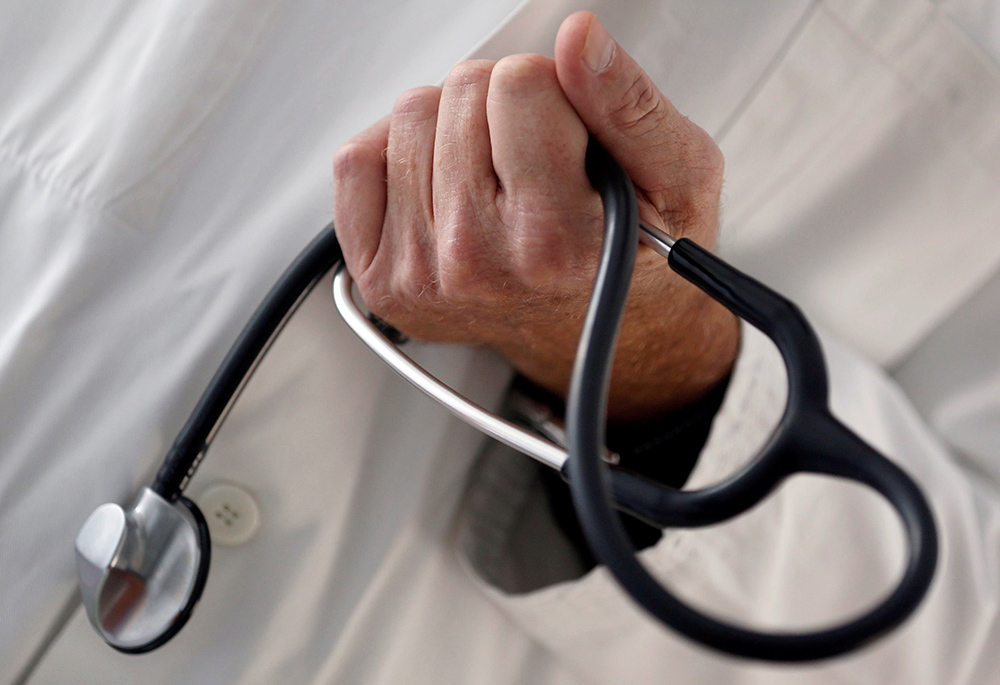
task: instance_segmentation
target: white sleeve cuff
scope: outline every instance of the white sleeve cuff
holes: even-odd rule
[[[787,376],[784,363],[775,345],[759,330],[741,321],[741,347],[724,400],[713,422],[709,437],[684,489],[698,489],[718,482],[744,465],[760,451],[782,416],[787,399]]]

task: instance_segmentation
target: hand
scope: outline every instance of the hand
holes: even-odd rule
[[[335,156],[335,223],[348,267],[369,309],[402,331],[417,339],[482,344],[495,348],[532,381],[564,397],[595,271],[602,231],[602,206],[583,169],[589,130],[622,165],[636,186],[642,221],[710,247],[715,243],[723,168],[722,153],[703,130],[678,113],[638,65],[610,37],[592,14],[579,12],[565,19],[555,43],[555,61],[538,55],[515,55],[496,62],[470,61],[453,67],[442,88],[428,87],[408,91],[398,98],[391,114],[345,144]],[[671,271],[662,257],[641,246],[614,365],[608,416],[618,420],[643,419],[698,399],[730,371],[738,347],[738,327],[734,316]]]

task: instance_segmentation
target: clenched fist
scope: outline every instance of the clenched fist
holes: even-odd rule
[[[722,153],[703,130],[679,114],[632,58],[614,42],[592,14],[580,11],[565,20],[557,36],[554,61],[540,55],[516,55],[497,61],[468,61],[453,68],[442,87],[417,88],[400,95],[391,114],[345,144],[335,155],[335,223],[348,267],[369,309],[400,330],[417,339],[482,344],[495,348],[529,379],[558,394],[565,394],[597,263],[602,230],[602,206],[583,169],[589,131],[595,136],[628,172],[636,187],[642,221],[711,248],[715,243],[723,169]],[[730,371],[738,345],[738,325],[732,315],[670,271],[665,259],[642,246],[617,347],[608,413],[616,420],[643,419],[698,399]]]

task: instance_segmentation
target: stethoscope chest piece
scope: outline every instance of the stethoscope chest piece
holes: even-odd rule
[[[140,653],[153,649],[172,637],[186,622],[203,589],[210,560],[210,543],[204,518],[193,503],[182,497],[172,504],[149,488],[144,488],[134,503],[126,509],[116,504],[106,504],[93,511],[76,537],[76,559],[83,604],[92,624],[110,645],[123,652]]]

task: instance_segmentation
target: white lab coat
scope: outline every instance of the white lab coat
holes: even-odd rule
[[[757,7],[725,1],[637,0],[627,3],[530,0],[501,22],[513,3],[448,1],[347,3],[198,0],[177,4],[37,1],[5,6],[0,24],[0,563],[0,680],[39,683],[309,683],[998,682],[1000,507],[1000,165],[1000,29],[991,4],[973,2],[786,0]],[[74,601],[73,536],[91,509],[102,501],[125,500],[148,479],[237,331],[280,270],[329,216],[329,162],[338,143],[385,112],[404,88],[435,81],[485,35],[473,54],[492,57],[519,51],[549,52],[560,19],[581,6],[593,8],[682,110],[718,138],[728,161],[722,248],[727,257],[797,300],[824,332],[837,415],[913,474],[932,500],[943,541],[939,575],[924,606],[899,632],[860,653],[815,666],[766,667],[711,655],[665,631],[632,606],[603,571],[528,592],[511,593],[493,582],[482,551],[496,541],[495,557],[550,528],[528,526],[532,486],[514,473],[491,499],[489,464],[468,477],[480,438],[389,374],[338,321],[323,286],[295,317],[245,392],[189,490],[195,496],[213,481],[233,481],[255,493],[263,518],[257,537],[237,548],[216,547],[206,593],[189,625],[167,647],[144,657],[124,657],[101,644]],[[672,531],[643,558],[689,600],[731,618],[766,627],[815,625],[856,611],[888,588],[899,568],[903,540],[888,509],[867,492],[814,478],[800,478],[757,511],[735,522],[701,531]],[[748,329],[734,379],[692,481],[711,483],[753,454],[783,406],[783,371],[771,348]],[[481,351],[424,345],[415,353],[447,381],[495,405],[509,376],[501,362]]]

